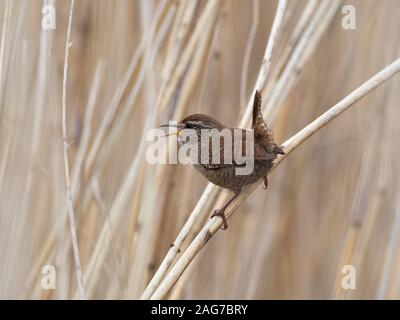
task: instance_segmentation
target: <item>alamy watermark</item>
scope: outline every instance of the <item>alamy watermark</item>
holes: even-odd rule
[[[56,288],[56,270],[54,266],[52,265],[44,265],[41,270],[42,275],[41,284],[42,289],[47,290],[55,290]]]
[[[345,5],[341,8],[341,12],[344,16],[342,17],[341,24],[342,28],[346,30],[355,30],[356,28],[356,10],[354,6],[352,5]]]
[[[151,164],[175,164],[179,163],[184,164],[202,165],[210,167],[220,165],[235,164],[235,175],[249,175],[253,172],[254,166],[254,133],[252,130],[238,129],[214,129],[203,129],[199,130],[185,129],[174,131],[167,134],[161,129],[153,129],[148,131],[146,137],[146,141],[153,143],[147,148],[146,155],[147,161]],[[174,143],[168,148],[168,138],[170,135],[177,135],[180,149]],[[170,122],[171,127],[176,127],[176,122]]]
[[[343,289],[348,290],[355,290],[356,288],[356,270],[354,266],[352,265],[346,265],[342,267],[341,273],[344,274],[344,275],[341,281],[341,285]]]
[[[41,10],[42,16],[41,23],[41,27],[46,30],[52,30],[56,29],[56,10],[54,5],[48,4],[49,5],[44,5]]]

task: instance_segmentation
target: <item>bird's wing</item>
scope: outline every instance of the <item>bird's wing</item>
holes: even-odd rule
[[[221,136],[220,141],[219,149],[218,148],[213,149],[211,140],[209,141],[208,154],[208,161],[204,162],[201,162],[201,156],[199,156],[199,161],[204,168],[211,169],[218,169],[233,165],[236,167],[242,167],[246,165],[246,158],[253,157],[254,161],[271,161],[276,159],[276,155],[268,153],[264,148],[253,139],[252,143],[247,147],[246,143],[250,140],[251,136],[246,136],[253,133],[251,130],[240,129],[236,128],[237,129],[231,129],[232,137],[231,141],[226,141]],[[231,150],[230,157],[232,161],[225,160],[224,149]],[[218,150],[219,152],[219,164],[212,160],[218,159]],[[240,136],[235,136],[234,130],[241,130],[235,132],[240,134]],[[204,152],[202,148],[200,152]]]
[[[264,143],[268,143],[268,142],[272,141],[272,132],[268,127],[265,121],[264,120],[261,110],[262,102],[261,92],[257,90],[255,93],[253,105],[253,110],[252,127],[254,130],[254,134],[255,138]]]

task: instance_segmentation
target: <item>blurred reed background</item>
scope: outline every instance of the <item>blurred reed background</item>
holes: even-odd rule
[[[213,0],[116,0],[112,1],[78,0],[75,7],[72,26],[67,97],[68,135],[73,199],[85,289],[88,298],[113,299],[139,298],[207,185],[207,181],[189,165],[151,165],[146,162],[145,132],[171,119],[177,120],[189,113],[200,112],[210,114],[230,127],[238,124],[253,89],[276,10],[277,1]],[[323,298],[398,298],[400,294],[400,241],[399,77],[394,77],[301,146],[273,172],[267,192],[260,188],[235,213],[226,232],[218,232],[178,281],[167,298],[233,299],[248,298]],[[69,1],[1,0],[0,97],[0,298],[68,299],[78,297],[66,202],[61,114],[62,83]],[[273,107],[268,107],[265,114],[278,142],[283,142],[386,65],[400,56],[400,2],[395,0],[337,2],[289,1],[283,33],[264,94],[266,100],[278,89],[277,84],[284,74],[279,64],[287,49],[306,8],[311,12],[297,37],[302,36],[322,5],[324,16],[310,32],[315,45],[308,47],[303,66],[295,69],[293,87],[288,80]],[[357,270],[357,290],[341,290],[342,266],[352,264]],[[346,30],[341,27],[341,7],[344,3],[356,7],[356,30]],[[42,7],[48,3],[56,7],[56,30],[41,29]],[[56,272],[56,290],[42,290],[42,266],[54,265]],[[198,231],[222,197],[195,227]],[[188,240],[196,234],[193,229]]]

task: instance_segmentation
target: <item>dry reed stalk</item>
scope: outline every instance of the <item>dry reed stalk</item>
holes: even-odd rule
[[[193,95],[193,93],[197,87],[197,84],[203,70],[204,64],[207,58],[207,54],[210,50],[214,31],[218,22],[218,11],[214,10],[213,18],[203,31],[202,36],[198,41],[197,48],[192,57],[192,60],[190,65],[190,69],[186,72],[185,79],[180,90],[181,90],[181,94],[176,104],[174,112],[174,119],[180,119],[184,116],[185,108],[188,104],[189,100]]]
[[[145,35],[142,41],[134,55],[122,80],[114,95],[110,104],[111,105],[106,114],[101,125],[96,134],[94,141],[90,145],[87,134],[90,132],[86,126],[87,123],[85,119],[84,131],[82,137],[82,142],[79,146],[76,162],[72,170],[71,188],[72,192],[72,197],[75,206],[80,196],[80,191],[82,186],[88,178],[88,176],[91,172],[95,157],[97,156],[101,145],[103,142],[106,133],[113,121],[122,98],[130,82],[134,76],[135,71],[138,66],[143,53],[143,48],[152,33],[150,31],[149,34]],[[36,268],[44,265],[44,260],[47,259],[49,254],[53,249],[60,231],[65,221],[59,220],[56,225],[51,231],[50,235],[43,247],[43,251],[32,270],[28,283],[32,283],[37,273]],[[99,83],[97,83],[100,70],[97,70],[94,79],[95,80],[88,103],[88,107],[94,106],[98,88]],[[162,20],[165,14],[165,10],[171,1],[165,0],[160,6],[154,24],[153,30]],[[91,191],[91,188],[86,189]],[[97,67],[99,68],[102,63]],[[86,149],[90,146],[89,150]]]
[[[72,176],[72,187],[73,195],[78,194],[80,189],[80,186],[84,184],[84,181],[81,181],[83,176],[82,174],[84,169],[85,156],[86,156],[89,148],[92,128],[92,124],[94,112],[103,75],[104,67],[103,63],[101,61],[97,66],[93,78],[92,85],[87,103],[87,105],[83,123],[83,130],[73,169]]]
[[[102,229],[96,243],[96,245],[88,262],[86,283],[89,290],[93,291],[98,279],[104,261],[109,251],[113,235],[125,212],[126,206],[134,190],[137,175],[141,164],[144,158],[146,144],[144,139],[142,139],[138,148],[136,157],[134,158],[127,174],[123,182],[111,207],[107,223],[103,225]],[[158,43],[164,38],[165,33],[172,21],[172,18],[175,12],[173,6],[165,19],[158,35],[159,40],[155,41]],[[156,118],[155,106],[153,106],[149,111],[143,131],[146,132],[154,126]]]
[[[39,42],[40,42],[37,72],[36,93],[35,102],[38,110],[34,116],[32,133],[30,139],[30,145],[29,150],[30,157],[28,160],[28,172],[25,185],[24,192],[27,196],[21,214],[23,220],[30,212],[34,201],[32,189],[35,180],[36,165],[35,160],[38,156],[41,144],[41,139],[43,123],[46,114],[45,110],[46,94],[46,87],[48,84],[49,79],[47,74],[49,70],[48,61],[52,39],[52,35],[48,33],[45,29],[41,29]],[[20,241],[23,241],[23,236],[19,237]],[[27,281],[28,285],[33,283],[31,281]],[[27,277],[31,280],[34,277]],[[67,214],[65,214],[65,218],[67,219]]]
[[[83,278],[80,260],[79,251],[74,213],[74,209],[69,169],[68,154],[68,150],[69,146],[67,130],[67,101],[66,96],[67,92],[68,72],[68,67],[69,49],[72,45],[71,40],[71,33],[73,13],[75,0],[71,0],[69,15],[65,48],[64,67],[63,81],[62,100],[62,125],[64,153],[65,180],[66,186],[66,198],[67,210],[70,223],[71,238],[73,249],[73,253],[75,264],[78,290],[80,299],[86,299],[83,283]]]
[[[300,73],[316,46],[319,42],[322,35],[326,30],[333,18],[340,4],[341,0],[336,0],[332,1],[322,1],[302,34],[287,63],[286,63],[281,75],[272,89],[264,102],[265,118],[269,119],[269,121],[273,121],[281,105],[298,80]],[[300,21],[298,26],[294,31],[294,40],[299,32],[304,28],[303,23],[305,24],[309,17],[313,13],[314,7],[313,2],[310,6],[305,8],[304,21]]]
[[[256,82],[255,86],[250,96],[250,98],[244,113],[243,117],[240,122],[239,127],[245,127],[250,121],[252,112],[253,98],[256,90],[263,90],[267,83],[268,78],[270,75],[270,71],[272,63],[272,57],[276,46],[281,36],[287,2],[282,0],[280,0],[278,4],[273,24],[271,29],[270,36],[268,40],[262,64]]]
[[[176,283],[169,294],[168,299],[171,300],[178,300],[182,299],[183,292],[185,288],[186,284],[190,279],[193,273],[195,266],[194,264],[190,264],[186,270],[182,275],[177,281]]]
[[[335,284],[336,282],[335,291],[335,299],[342,299],[345,294],[341,284],[342,278],[342,273],[341,273],[343,266],[348,264],[348,261],[352,261],[352,256],[353,258],[357,250],[356,246],[360,235],[360,230],[359,226],[355,225],[351,225],[347,233],[346,238],[345,245],[343,250],[341,259],[339,261],[338,265],[340,270],[338,270],[336,279]]]
[[[161,28],[156,40],[156,44],[154,48],[150,51],[150,58],[146,58],[149,63],[147,64],[152,65],[155,54],[166,35],[167,28],[170,22],[168,17],[168,21],[165,22]],[[118,207],[113,206],[111,210],[110,217],[111,221],[115,221],[111,224],[108,223],[108,226],[103,226],[108,228],[108,233],[112,234],[116,227],[116,222],[119,218],[115,220],[116,213],[120,218],[123,211],[121,210],[119,211],[114,208]],[[131,230],[135,230],[135,225],[137,225],[138,214],[140,207],[136,205],[130,216],[130,222],[127,223],[131,225]],[[127,241],[130,243],[130,249],[128,252],[128,256],[132,257],[132,252],[134,252],[136,244],[136,232],[132,232],[132,237],[131,241]],[[136,96],[137,94],[145,74],[143,69],[140,74],[139,81],[136,82],[132,91]],[[133,180],[129,188],[133,188],[137,190],[137,195],[142,186],[141,185],[143,180],[139,178],[135,181]],[[137,154],[132,168],[139,168],[136,166],[141,165],[138,161],[144,157]],[[128,185],[125,185],[125,189],[124,194],[129,194],[129,192]],[[123,121],[125,121],[127,117],[121,115],[120,113],[119,118]],[[129,109],[126,108],[122,113],[126,115],[126,111],[129,112]],[[137,259],[129,258],[129,260],[137,262]],[[127,106],[131,105],[132,101],[130,103],[128,98]],[[105,233],[102,230],[101,237],[102,239]],[[104,259],[108,249],[106,249],[103,257]],[[110,237],[108,242],[113,241]],[[112,138],[108,138],[109,141],[113,140]],[[133,202],[140,204],[140,201]],[[145,149],[141,148],[139,149],[143,151]],[[144,263],[145,260],[139,260]],[[122,126],[118,126],[120,130]],[[112,136],[112,131],[109,135]],[[146,61],[144,65],[147,65]],[[148,105],[154,105],[153,103]],[[140,169],[140,174],[142,171]],[[97,252],[97,249],[94,251]]]
[[[3,22],[1,38],[0,47],[0,97],[0,101],[2,101],[3,97],[3,77],[4,71],[3,73],[4,65],[4,54],[6,38],[8,32],[8,28],[10,19],[12,3],[11,0],[7,0],[5,6],[4,14],[3,18]],[[3,108],[3,105],[1,103],[0,108]],[[2,109],[0,109],[1,113]]]
[[[288,64],[288,60],[299,43],[299,39],[303,36],[306,27],[310,25],[310,19],[314,16],[315,18],[315,12],[319,4],[319,0],[309,0],[302,13],[289,38],[287,43],[284,48],[282,53],[279,55],[278,60],[274,65],[271,75],[271,81],[267,85],[262,95],[268,98],[273,87],[276,83],[282,74],[284,69]],[[298,46],[301,47],[301,45]]]
[[[195,84],[199,77],[202,71],[201,67],[204,63],[207,56],[207,53],[210,49],[213,31],[215,29],[218,11],[217,6],[209,17],[210,22],[203,31],[197,45],[197,49],[193,57],[190,67],[187,71],[185,81],[181,90],[182,94],[177,103],[174,113],[174,118],[180,118],[182,115],[186,106],[191,93],[195,88]],[[148,257],[153,256],[152,251],[148,248],[158,249],[155,247],[156,239],[151,233],[147,233],[147,238],[135,240],[138,243],[148,243],[149,247],[139,247],[140,252],[142,252],[141,256],[137,257],[131,270],[140,270],[144,267],[147,268],[147,265],[142,262],[149,260],[143,258],[144,253]],[[155,194],[160,194],[162,185],[156,183],[159,181],[165,181],[167,177],[165,176],[166,172],[166,167],[160,167],[157,171],[153,182],[150,182],[150,185],[156,185]],[[161,197],[158,197],[158,201],[153,200],[143,201],[147,209],[141,208],[143,209],[139,211],[143,213],[149,212],[160,213],[159,207]],[[145,213],[142,219],[142,224],[146,230],[154,230],[150,227],[162,219],[155,217]],[[138,276],[142,272],[132,272],[132,278],[129,283],[136,284],[136,289],[141,291],[130,293],[134,297],[142,292],[141,286],[137,286],[138,280]],[[144,231],[141,235],[145,235]]]
[[[86,108],[82,136],[77,153],[74,165],[72,169],[71,181],[72,199],[74,200],[77,193],[80,189],[82,174],[83,167],[85,156],[86,155],[91,135],[91,124],[95,108],[104,68],[104,64],[100,63],[97,66],[93,80]],[[32,267],[30,273],[27,277],[27,287],[32,287],[41,267],[46,264],[46,260],[48,260],[50,255],[55,253],[54,251],[51,253],[55,245],[57,234],[55,234],[61,230],[62,223],[65,222],[62,218],[56,221],[56,226],[51,230],[53,230],[45,244],[44,244],[40,253]]]
[[[166,82],[165,87],[162,87],[159,95],[157,101],[158,111],[160,114],[164,114],[170,101],[171,101],[172,96],[176,89],[192,57],[194,51],[196,47],[197,42],[201,35],[204,29],[210,22],[216,11],[219,4],[220,0],[211,0],[207,2],[205,7],[187,44],[174,71],[171,75],[171,78]]]
[[[350,262],[354,263],[356,254],[359,250],[358,245],[360,240],[361,226],[365,217],[360,216],[359,212],[364,210],[361,209],[362,195],[365,190],[363,190],[363,186],[368,185],[368,175],[375,160],[373,156],[376,151],[372,146],[363,150],[363,160],[360,171],[360,177],[358,181],[356,189],[357,191],[355,198],[355,204],[353,210],[355,212],[351,218],[351,224],[346,233],[342,252],[339,260],[336,281],[335,292],[333,296],[337,299],[343,299],[346,293],[341,284],[342,276],[342,269],[344,265],[350,264]],[[374,140],[377,140],[375,136]]]
[[[385,145],[377,142],[381,139],[380,134],[375,134],[372,139],[371,144],[365,149],[363,159],[361,170],[362,175],[358,181],[356,203],[354,214],[351,218],[351,224],[344,243],[342,256],[339,262],[336,281],[337,281],[335,296],[338,299],[346,299],[356,297],[354,290],[345,290],[341,285],[341,270],[344,265],[352,265],[357,268],[363,265],[363,261],[370,249],[372,236],[377,224],[379,224],[380,209],[384,201],[384,196],[382,191],[374,194],[368,198],[368,206],[365,207],[363,195],[371,182],[371,171],[378,176],[374,182],[380,190],[387,184],[389,166],[386,162],[389,157],[385,152]],[[385,285],[380,282],[377,294],[381,294]],[[376,161],[375,154],[382,154],[380,161]]]
[[[380,284],[376,296],[377,299],[385,299],[387,294],[390,282],[390,274],[392,267],[397,248],[399,235],[400,223],[400,198],[398,198],[397,203],[395,209],[395,215],[393,224],[391,228],[390,237],[386,254],[386,257],[383,269],[383,273],[380,280]],[[399,193],[400,189],[396,192]]]
[[[90,176],[84,179],[87,183],[90,179],[94,179],[96,174],[103,168],[108,166],[110,161],[110,150],[115,143],[120,140],[121,134],[132,114],[137,108],[135,108],[137,99],[140,91],[145,83],[146,75],[152,71],[147,69],[154,64],[154,59],[162,44],[169,26],[169,19],[175,10],[175,4],[170,0],[159,3],[155,12],[153,21],[146,36],[142,38],[141,44],[135,54],[138,59],[143,61],[139,64],[135,56],[131,61],[130,66],[125,74],[118,88],[120,91],[115,94],[111,102],[112,106],[108,111],[113,110],[113,113],[108,112],[103,120],[99,130],[103,134],[97,134],[91,150],[96,149],[96,165],[89,160],[89,167],[91,172]],[[89,192],[85,192],[82,206],[86,211],[93,196],[90,192],[90,187]],[[155,44],[148,54],[144,54],[144,50],[148,48],[150,41],[154,39]],[[100,138],[103,140],[101,148],[95,147]],[[147,104],[153,107],[154,103],[151,102]],[[140,70],[138,71],[134,68],[135,65]],[[131,219],[137,219],[134,214]],[[88,158],[91,159],[89,150]],[[157,35],[154,34],[158,28]],[[108,125],[104,126],[107,121]],[[116,106],[118,110],[114,109]]]
[[[248,72],[251,55],[259,22],[259,17],[260,5],[259,0],[254,0],[252,3],[252,17],[251,21],[252,21],[251,27],[249,33],[248,39],[245,50],[242,69],[241,73],[240,88],[241,88],[240,99],[241,105],[245,106],[247,94],[247,90]]]
[[[128,173],[120,188],[120,189],[111,207],[107,222],[103,226],[95,247],[88,263],[87,271],[87,286],[92,292],[100,275],[100,271],[111,246],[113,235],[123,216],[129,199],[137,187],[136,182],[140,166],[143,161],[146,143],[144,139],[142,139],[138,148],[136,156],[133,160]],[[175,11],[174,7],[171,7],[164,20],[156,39],[156,48],[159,46],[165,35],[172,21]],[[149,111],[144,128],[143,132],[146,132],[154,126],[156,116],[155,105]]]
[[[144,153],[142,157],[143,163],[143,170],[146,170],[145,176],[142,187],[146,189],[154,188],[155,192],[147,193],[142,193],[140,204],[137,206],[136,217],[136,224],[140,225],[142,232],[137,232],[133,235],[130,255],[133,256],[132,264],[128,266],[128,273],[127,288],[134,288],[134,291],[129,292],[129,294],[136,298],[142,291],[148,276],[147,274],[149,271],[148,265],[150,264],[155,248],[153,244],[155,240],[154,233],[156,229],[154,227],[157,223],[159,216],[158,204],[162,196],[158,196],[158,190],[159,186],[156,182],[165,180],[162,178],[158,180],[157,176],[162,169],[160,171],[156,171],[152,168],[144,163]],[[152,105],[154,109],[154,120],[157,116],[157,106],[154,102]],[[159,38],[166,40],[166,32]],[[146,246],[141,246],[140,243],[146,243]],[[158,126],[154,121],[152,126]]]
[[[102,167],[106,166],[110,155],[107,151],[119,140],[130,119],[132,119],[133,112],[137,112],[137,100],[142,89],[144,89],[146,99],[155,96],[155,81],[154,76],[148,76],[154,74],[151,69],[155,63],[155,59],[160,50],[167,35],[166,33],[169,28],[169,24],[162,23],[159,27],[156,37],[152,36],[153,44],[148,37],[145,39],[145,53],[142,58],[141,68],[137,74],[135,79],[129,79],[133,84],[132,89],[124,94],[128,95],[121,102],[120,111],[115,119],[113,126],[110,127],[104,140],[102,150],[104,152],[99,152],[98,158],[96,165],[97,171]],[[168,16],[164,15],[162,21],[169,17],[170,13],[176,11],[176,6],[174,2],[168,8],[169,11],[164,11]],[[155,101],[144,101],[145,106],[154,105]],[[148,88],[149,86],[153,87],[153,94],[148,94]],[[156,13],[161,5],[160,3],[156,11]],[[152,34],[151,28],[149,34]]]
[[[149,299],[156,289],[161,282],[164,276],[173,262],[178,253],[181,252],[181,247],[192,228],[194,223],[201,217],[205,214],[209,212],[209,210],[206,210],[207,206],[207,203],[211,202],[210,199],[215,201],[217,197],[219,192],[214,191],[216,190],[220,191],[215,185],[209,184],[202,195],[196,206],[185,223],[178,235],[176,239],[163,260],[157,271],[148,285],[141,298],[145,300]]]
[[[161,86],[161,92],[165,90],[165,86],[170,80],[174,69],[181,55],[184,44],[184,40],[188,33],[191,21],[192,21],[198,1],[194,0],[180,2],[173,28],[171,32],[165,59],[164,66],[162,73]]]
[[[128,68],[112,100],[98,131],[89,151],[86,161],[85,172],[85,177],[88,177],[91,172],[94,163],[103,144],[109,130],[116,118],[117,112],[121,105],[121,101],[128,88],[130,82],[133,82],[134,73],[140,62],[143,58],[143,54],[147,43],[153,39],[158,25],[162,23],[165,17],[168,13],[172,5],[173,1],[169,0],[163,0],[157,8],[150,32],[144,36],[137,50],[134,55]]]
[[[400,59],[398,59],[379,72],[319,117],[281,145],[286,154],[279,158],[274,165],[273,169],[283,160],[296,148],[307,139],[342,113],[370,92],[378,87],[400,71]],[[184,271],[194,258],[215,233],[219,230],[223,223],[219,217],[214,217],[206,224],[177,262],[166,276],[150,299],[162,299],[169,291],[180,277]],[[256,183],[245,189],[239,197],[232,204],[225,213],[228,219],[237,207],[255,190],[259,183]]]
[[[348,261],[351,261],[356,266],[361,266],[365,258],[370,250],[371,244],[373,241],[373,234],[380,219],[381,211],[385,201],[384,192],[377,192],[371,197],[369,206],[364,221],[362,221],[363,227],[359,234],[359,238],[355,238],[354,245],[357,249],[353,252],[353,256],[350,256]],[[389,167],[391,167],[388,162],[390,161],[390,157],[384,144],[382,144],[372,152],[378,152],[382,155],[377,166],[378,167],[376,181],[377,189],[384,190],[388,183],[389,176],[391,175]],[[379,287],[376,293],[378,299],[384,293],[387,282],[385,284],[385,278],[383,281],[379,283]],[[344,292],[344,289],[340,297],[354,297],[354,292]],[[383,263],[382,277],[386,277],[385,273],[390,271],[385,270],[385,263]],[[386,254],[382,258],[387,260],[391,261],[391,256]],[[361,221],[357,221],[354,225],[354,227],[361,227]],[[397,211],[396,205],[394,205],[395,223]],[[392,240],[388,236],[388,245],[390,246]],[[383,140],[387,140],[385,136]]]

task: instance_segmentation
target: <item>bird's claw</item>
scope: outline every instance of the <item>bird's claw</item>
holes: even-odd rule
[[[223,221],[223,225],[221,227],[222,230],[226,230],[228,227],[228,226],[227,222],[226,217],[223,210],[216,209],[213,213],[210,218],[216,217],[217,216],[221,217]]]
[[[268,186],[268,180],[266,175],[264,178],[264,185],[263,186],[264,190],[266,190]]]

